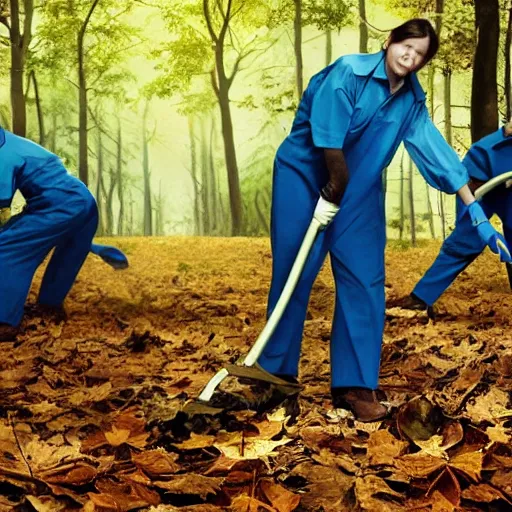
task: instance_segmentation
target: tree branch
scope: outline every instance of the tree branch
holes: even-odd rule
[[[212,40],[215,44],[217,44],[219,40],[214,30],[211,22],[211,18],[209,10],[209,0],[203,0],[203,10],[205,19],[210,36]]]
[[[22,52],[23,56],[25,56],[31,41],[32,37],[32,28],[33,12],[34,8],[33,4],[33,0],[24,0],[24,7],[25,13],[23,29],[22,44]]]

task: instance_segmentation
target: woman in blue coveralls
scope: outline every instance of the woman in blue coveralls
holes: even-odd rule
[[[376,398],[385,310],[384,278],[385,220],[381,172],[389,164],[402,140],[426,180],[433,187],[448,193],[458,193],[475,223],[479,237],[496,252],[498,234],[491,225],[468,187],[468,173],[453,150],[446,142],[431,121],[425,104],[425,96],[415,73],[434,56],[438,48],[437,36],[428,20],[413,19],[394,29],[380,53],[343,56],[313,77],[304,93],[290,133],[278,149],[274,164],[271,239],[273,256],[272,281],[269,294],[268,313],[274,308],[313,214],[326,228],[319,236],[305,266],[300,280],[280,323],[258,361],[262,369],[290,382],[297,380],[302,334],[311,287],[329,252],[336,285],[335,309],[331,337],[331,390],[334,407],[348,407],[360,421],[373,421],[386,416],[387,410]]]
[[[125,268],[128,263],[122,252],[112,247],[91,244],[98,222],[98,210],[94,198],[83,183],[69,174],[58,157],[40,146],[24,138],[16,136],[0,127],[0,209],[10,206],[15,192],[18,188],[27,202],[22,213],[13,217],[0,228],[0,266],[2,277],[0,283],[0,341],[15,339],[23,315],[25,303],[35,271],[51,250],[55,248],[44,275],[38,299],[39,304],[48,309],[59,309],[72,286],[79,271],[89,251],[96,253],[115,268]]]
[[[444,242],[438,256],[433,264],[419,281],[410,295],[398,301],[394,305],[408,309],[425,309],[432,306],[456,278],[485,248],[485,244],[475,232],[462,202],[457,198],[457,219],[455,229]],[[506,172],[512,171],[512,118],[508,123],[503,127],[473,144],[462,162],[470,175],[470,187],[473,191],[487,181]],[[489,192],[482,198],[481,205],[487,217],[497,214],[502,221],[505,238],[510,248],[512,243],[512,190],[504,184]]]

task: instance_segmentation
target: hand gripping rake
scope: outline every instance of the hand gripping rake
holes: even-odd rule
[[[306,261],[318,233],[323,226],[314,216],[305,235],[280,297],[265,326],[252,347],[245,357],[236,364],[229,365],[220,370],[213,376],[200,393],[198,400],[202,402],[209,402],[216,389],[228,375],[264,381],[290,388],[300,388],[300,386],[281,379],[265,371],[256,363],[276,328],[296,287]]]
[[[507,182],[512,179],[512,170],[507,172],[493,178],[485,183],[475,190],[474,196],[478,201],[486,194],[492,190],[499,185]],[[505,263],[510,286],[512,290],[512,263]]]

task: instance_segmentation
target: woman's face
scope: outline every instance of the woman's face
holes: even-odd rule
[[[398,42],[392,43],[387,45],[386,59],[387,71],[392,73],[397,78],[403,78],[409,74],[418,70],[424,65],[426,56],[430,42],[430,38],[426,36],[422,38],[409,38]]]

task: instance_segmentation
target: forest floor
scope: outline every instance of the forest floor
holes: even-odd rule
[[[175,511],[291,512],[298,511],[512,511],[512,298],[504,266],[488,251],[468,268],[438,303],[436,319],[392,308],[387,311],[380,384],[393,411],[389,419],[374,423],[359,423],[343,410],[332,411],[329,396],[329,336],[333,305],[333,282],[327,264],[314,285],[305,331],[300,376],[304,389],[297,399],[288,399],[274,408],[232,377],[221,386],[252,409],[228,410],[213,414],[187,415],[182,410],[218,369],[246,354],[264,325],[271,261],[268,239],[170,237],[105,239],[126,251],[131,268],[116,272],[91,255],[65,304],[69,318],[61,324],[49,318],[27,317],[17,342],[2,343],[3,356],[0,365],[0,511]],[[386,293],[389,300],[407,294],[438,253],[439,242],[428,242],[420,248],[402,249],[392,242],[387,251]],[[41,275],[39,270],[28,302],[34,302]]]

